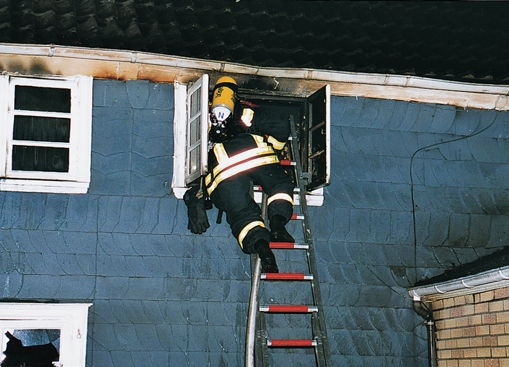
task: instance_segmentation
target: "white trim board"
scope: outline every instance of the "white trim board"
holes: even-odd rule
[[[509,85],[500,86],[485,84],[454,82],[404,75],[357,73],[312,69],[300,69],[259,67],[240,64],[140,52],[129,51],[46,45],[0,44],[0,62],[5,72],[30,73],[33,65],[37,65],[39,70],[44,69],[47,73],[57,75],[88,75],[97,78],[128,80],[144,79],[157,82],[184,83],[197,80],[203,73],[210,73],[212,78],[218,75],[231,74],[241,81],[243,77],[255,76],[271,82],[278,91],[296,95],[304,95],[326,84],[331,84],[331,94],[337,96],[351,96],[450,105],[466,108],[509,110]]]

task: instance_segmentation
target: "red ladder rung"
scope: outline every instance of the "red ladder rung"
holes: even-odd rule
[[[261,275],[261,279],[270,280],[313,280],[313,275],[307,275],[303,273],[262,273]]]
[[[298,305],[268,305],[264,306],[260,306],[259,310],[260,312],[275,313],[309,313],[318,312],[318,308],[316,306]]]
[[[287,159],[282,159],[281,161],[280,159],[280,164],[283,166],[295,166],[296,164],[297,163]]]
[[[310,245],[306,244],[298,244],[291,242],[270,242],[270,244],[269,245],[271,249],[308,249]]]
[[[260,186],[262,185],[253,185],[253,190],[258,192],[262,192],[263,190],[264,189]],[[294,194],[296,194],[300,193],[300,189],[299,187],[295,187],[294,190]]]
[[[317,341],[315,340],[303,339],[274,339],[272,340],[267,340],[267,346],[270,347],[316,347],[317,345]]]

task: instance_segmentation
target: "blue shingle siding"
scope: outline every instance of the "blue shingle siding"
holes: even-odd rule
[[[91,301],[87,365],[96,367],[157,366],[239,366],[244,364],[244,342],[250,286],[250,263],[231,236],[227,224],[215,224],[216,210],[209,211],[210,229],[201,237],[188,232],[185,205],[171,194],[170,183],[173,164],[173,87],[166,84],[96,80],[94,88],[92,178],[88,195],[66,195],[0,192],[0,281],[3,299]],[[507,170],[509,128],[507,112],[461,110],[452,107],[361,98],[333,97],[331,105],[332,183],[325,190],[324,207],[310,207],[312,225],[333,364],[353,366],[426,366],[426,332],[405,291],[407,286],[505,246],[509,238]],[[290,286],[271,284],[261,296],[280,301],[305,297]],[[299,253],[277,252],[281,268],[286,271],[307,271],[298,267]],[[306,365],[309,354],[293,353],[291,359],[294,366]],[[299,222],[288,225],[297,238],[302,238]],[[412,208],[414,204],[417,247],[414,243]],[[295,320],[299,330],[305,330],[306,320]],[[274,362],[287,359],[275,353]],[[285,325],[285,318],[274,321]]]

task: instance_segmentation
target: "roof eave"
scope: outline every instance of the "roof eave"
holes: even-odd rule
[[[122,80],[150,80],[156,82],[177,82],[183,84],[197,80],[202,73],[210,73],[211,79],[228,74],[240,79],[240,85],[257,77],[267,89],[278,93],[299,96],[307,96],[325,84],[331,84],[331,95],[373,98],[448,105],[466,108],[509,110],[509,85],[489,85],[448,81],[413,76],[386,74],[359,73],[302,68],[280,68],[260,67],[228,62],[181,57],[143,52],[50,45],[33,45],[0,43],[0,64],[4,72],[13,72],[25,75],[34,75],[34,71],[55,75],[89,75],[99,78]]]
[[[414,301],[432,301],[464,295],[470,295],[486,291],[492,290],[509,286],[509,266],[503,267],[455,279],[422,286],[412,287],[407,290]]]

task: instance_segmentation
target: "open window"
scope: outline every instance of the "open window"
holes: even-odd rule
[[[174,116],[174,160],[172,184],[173,192],[177,198],[182,199],[189,183],[207,172],[208,119],[208,79],[208,75],[204,74],[201,78],[190,86],[178,83],[174,83],[174,99],[175,103]]]
[[[2,75],[0,79],[0,174],[0,190],[63,193],[86,193],[90,182],[91,130],[92,104],[92,78],[83,76],[63,78],[33,78]]]
[[[303,159],[302,158],[303,171],[308,173],[308,181],[307,190],[310,192],[330,184],[330,86],[327,85],[308,97],[305,104],[307,123],[301,123],[299,140],[301,143]]]
[[[11,366],[47,366],[47,365],[85,367],[87,331],[88,309],[92,304],[8,303],[0,303],[0,327],[1,357],[2,365]]]
[[[248,90],[240,90],[239,94],[253,103],[276,112],[282,116],[288,117],[293,116],[299,141],[303,171],[307,178],[307,193],[308,205],[321,206],[323,202],[323,187],[329,184],[330,178],[330,87],[327,85],[306,98],[271,95],[266,95]],[[172,185],[175,196],[181,200],[187,188],[187,184],[206,172],[207,168],[208,128],[208,100],[209,94],[208,75],[203,75],[198,81],[189,87],[175,83],[175,118],[174,122],[175,152],[173,180]],[[255,194],[255,199],[261,203],[261,195]],[[202,106],[196,106],[199,100]],[[298,203],[298,195],[294,200]]]
[[[187,160],[186,169],[186,185],[207,172],[207,145],[208,123],[208,75],[205,74],[195,83],[190,87],[187,96],[186,121],[187,129],[187,147],[186,156]]]

